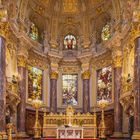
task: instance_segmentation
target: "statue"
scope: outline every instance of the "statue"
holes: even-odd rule
[[[71,105],[67,105],[69,106],[66,108],[66,114],[68,117],[68,126],[72,126],[72,118],[74,114],[74,110],[72,106]]]

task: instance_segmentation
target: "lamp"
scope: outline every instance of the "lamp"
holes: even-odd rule
[[[102,138],[106,138],[105,133],[106,128],[105,124],[104,115],[104,108],[110,103],[106,100],[102,99],[103,100],[98,101],[98,105],[102,110],[101,115],[101,119],[99,127],[100,127],[99,130],[100,128],[100,132],[99,137]]]
[[[39,117],[38,119],[39,115],[38,110],[42,105],[43,104],[42,101],[37,98],[33,100],[32,103],[32,104],[36,111],[35,122],[35,124],[33,128],[34,128],[34,138],[40,138],[41,136],[41,126],[39,122]]]

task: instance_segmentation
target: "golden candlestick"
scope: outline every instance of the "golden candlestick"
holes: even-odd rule
[[[12,130],[14,127],[15,126],[11,123],[8,123],[6,127],[7,128],[8,140],[12,140]]]
[[[41,126],[39,120],[39,115],[38,111],[39,109],[42,105],[42,101],[37,98],[36,99],[32,101],[32,104],[36,111],[35,122],[35,124],[33,128],[34,128],[34,138],[40,138],[41,136]]]
[[[97,137],[97,123],[96,125],[97,118],[96,114],[95,107],[94,108],[93,120],[94,122],[93,123],[94,129],[94,133],[93,138],[96,139]]]
[[[102,109],[101,114],[101,119],[99,127],[99,132],[100,130],[99,134],[99,137],[102,138],[106,138],[105,132],[106,128],[104,117],[104,109],[108,104],[109,102],[106,100],[103,99],[98,102],[98,106]]]

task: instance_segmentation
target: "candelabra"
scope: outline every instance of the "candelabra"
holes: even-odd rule
[[[93,123],[94,129],[94,134],[93,138],[96,139],[97,137],[97,127],[96,123],[97,119],[95,108],[94,106],[94,112],[93,117],[94,125]]]
[[[8,140],[12,140],[12,130],[14,127],[15,126],[11,123],[8,123],[6,127],[7,129],[8,136]]]
[[[102,138],[106,138],[105,132],[106,128],[104,117],[104,108],[108,105],[108,101],[103,99],[99,101],[98,104],[98,105],[101,109],[102,110],[101,115],[101,119],[99,127],[100,132],[99,137]]]
[[[36,99],[32,101],[32,104],[36,111],[35,119],[34,132],[34,138],[40,138],[41,136],[41,126],[39,120],[39,115],[38,111],[39,109],[42,105],[42,101],[37,98]]]

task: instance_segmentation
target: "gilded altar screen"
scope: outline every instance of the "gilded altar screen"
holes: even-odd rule
[[[78,75],[76,74],[64,74],[66,75],[62,75],[62,92],[63,90],[62,97],[62,104],[65,105],[69,105],[67,104],[73,105],[77,105],[78,101],[77,100],[78,94],[77,96],[78,92]]]
[[[30,66],[28,66],[28,100],[31,100],[37,98],[42,99],[42,84],[43,80],[42,75],[43,77],[43,71],[37,68]]]
[[[107,101],[112,102],[112,67],[110,66],[106,67],[105,67],[97,71],[97,101],[100,101],[102,99],[109,100]]]

